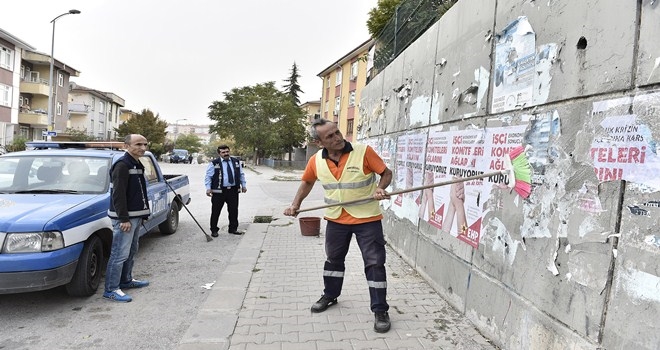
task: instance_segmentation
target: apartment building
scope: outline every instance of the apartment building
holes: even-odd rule
[[[119,124],[126,122],[137,115],[138,113],[126,108],[121,108],[120,111],[119,120]]]
[[[319,119],[321,116],[321,101],[307,101],[300,105],[301,110],[302,109],[306,116],[308,125],[310,125],[315,119]]]
[[[20,135],[25,138],[38,140],[43,138],[43,133],[49,129],[48,111],[49,93],[50,56],[33,50],[23,50],[20,71],[20,96],[21,106],[18,118]],[[58,133],[64,132],[68,122],[68,104],[69,82],[70,77],[78,77],[80,72],[64,62],[54,59],[52,107],[52,130]]]
[[[100,140],[111,140],[116,139],[117,135],[115,130],[121,122],[122,107],[124,107],[125,103],[124,99],[111,92],[105,92],[83,86],[71,81],[69,95],[69,122],[66,127],[84,132],[88,135]]]
[[[323,80],[321,104],[321,116],[326,119],[337,122],[340,130],[348,141],[353,141],[357,134],[356,128],[358,124],[356,118],[359,118],[358,105],[361,90],[365,87],[367,80],[367,59],[369,50],[374,44],[373,39],[369,39],[331,64],[317,75]]]
[[[166,137],[169,141],[173,142],[180,136],[186,134],[193,134],[200,138],[201,144],[208,144],[211,138],[210,129],[210,125],[186,124],[172,124],[168,123],[166,130]]]
[[[0,147],[9,144],[13,141],[14,137],[19,131],[18,127],[19,123],[19,112],[22,106],[29,105],[29,101],[27,101],[19,94],[21,81],[23,74],[22,58],[24,50],[35,50],[35,48],[9,33],[0,28]]]

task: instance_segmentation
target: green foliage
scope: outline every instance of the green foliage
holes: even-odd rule
[[[181,149],[186,149],[190,153],[196,153],[200,151],[203,147],[200,139],[197,135],[193,134],[178,134],[176,138],[174,148]]]
[[[458,2],[458,0],[446,0],[439,6],[438,7],[438,17],[442,17],[452,6]]]
[[[88,136],[87,129],[82,130],[70,128],[67,128],[64,133],[69,135],[70,140],[73,141],[79,142],[86,141],[93,141],[97,139],[93,136],[89,135]]]
[[[305,139],[304,121],[305,117],[304,112],[292,101],[291,96],[276,89],[273,81],[260,84],[233,89],[229,92],[224,92],[224,101],[214,101],[210,107],[208,117],[216,123],[210,127],[210,132],[216,133],[222,138],[232,138],[237,148],[249,151],[257,149],[260,157],[275,155],[290,151],[294,147],[299,146]],[[232,154],[239,154],[233,149]]]
[[[284,92],[289,95],[295,104],[300,105],[299,94],[304,92],[299,85],[298,80],[300,77],[296,63],[294,62],[291,70],[291,74],[289,78],[284,80],[287,84],[283,86]]]
[[[154,143],[150,142],[149,145],[149,151],[152,152],[157,159],[160,159],[160,155],[163,155],[161,154],[166,153],[165,146],[164,144],[158,143]]]
[[[377,6],[371,9],[368,14],[369,16],[366,23],[369,34],[374,38],[378,36],[385,27],[395,13],[397,6],[404,0],[378,0]]]
[[[11,144],[7,144],[5,148],[7,152],[12,152],[23,151],[27,148],[25,144],[30,140],[24,137],[20,136],[14,138]]]
[[[370,19],[366,22],[370,32],[376,40],[374,59],[374,66],[377,72],[381,70],[386,66],[447,12],[459,0],[379,0],[378,6],[370,11]]]
[[[119,127],[114,129],[117,133],[120,141],[123,141],[124,137],[129,134],[141,134],[149,141],[152,146],[156,144],[165,144],[166,129],[168,125],[166,121],[160,119],[158,115],[154,115],[154,113],[148,109],[144,109],[139,113],[127,121],[119,125]]]

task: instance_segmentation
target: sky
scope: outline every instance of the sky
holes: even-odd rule
[[[320,100],[322,92],[322,80],[316,75],[369,38],[366,22],[369,10],[377,5],[377,0],[334,0],[330,1],[300,0],[183,0],[31,0],[28,5],[20,0],[3,0],[0,16],[0,28],[49,56],[51,51],[52,19],[72,9],[80,10],[81,14],[61,16],[55,23],[54,57],[81,72],[80,76],[70,79],[79,85],[116,94],[125,100],[125,108],[138,112],[146,107],[170,123],[186,118],[178,123],[210,124],[207,107],[214,101],[222,100],[224,93],[236,88],[274,81],[278,89],[283,86],[295,61],[300,75],[299,82],[304,93],[299,96],[301,102]]]

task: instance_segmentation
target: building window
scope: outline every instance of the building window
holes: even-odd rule
[[[0,67],[4,68],[8,70],[12,71],[13,63],[12,65],[13,51],[3,46],[0,46]]]
[[[58,73],[58,85],[59,87],[63,87],[64,81],[64,77],[62,73]]]
[[[336,86],[341,84],[342,80],[342,69],[338,69],[336,72],[336,76],[335,83]]]
[[[0,105],[10,107],[11,105],[12,91],[12,87],[4,84],[0,84]]]
[[[354,119],[350,119],[348,120],[347,121],[347,128],[346,133],[347,135],[351,135],[353,134],[354,124]]]
[[[105,106],[104,102],[100,101],[99,102],[99,113],[104,113],[104,110]]]
[[[341,106],[340,101],[340,97],[336,97],[335,100],[335,111],[339,111]]]
[[[350,78],[351,80],[355,80],[357,78],[358,74],[358,61],[354,61],[351,65],[351,73]]]
[[[349,107],[353,107],[355,106],[356,92],[355,90],[349,92]]]
[[[62,102],[59,102],[58,100],[56,107],[56,114],[59,116],[63,115],[62,114]]]
[[[326,85],[325,83],[327,89],[328,88],[330,87],[330,78],[328,75],[325,79]]]
[[[95,109],[95,101],[96,103],[95,97],[92,97],[91,102],[91,110],[94,111]]]

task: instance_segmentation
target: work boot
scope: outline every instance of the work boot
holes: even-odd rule
[[[337,298],[330,298],[324,295],[322,295],[320,299],[312,305],[311,310],[311,312],[315,313],[319,313],[324,311],[329,307],[335,304],[337,304]]]
[[[391,326],[391,324],[388,312],[376,312],[375,315],[374,330],[378,333],[385,333],[389,331]]]

